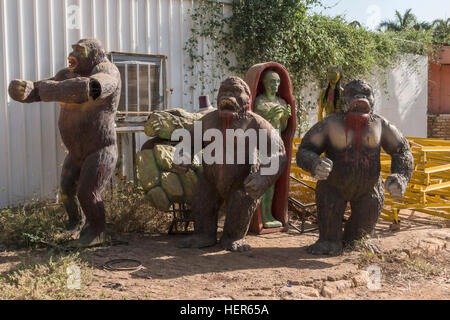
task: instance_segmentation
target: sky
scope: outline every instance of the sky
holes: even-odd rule
[[[329,9],[325,9],[318,7],[313,10],[331,16],[340,15],[344,15],[349,22],[356,20],[370,29],[375,29],[382,20],[394,19],[395,10],[399,11],[403,14],[407,9],[412,8],[412,13],[415,14],[419,21],[424,21],[431,22],[436,19],[445,19],[450,18],[450,0],[322,0],[326,6],[334,6]]]

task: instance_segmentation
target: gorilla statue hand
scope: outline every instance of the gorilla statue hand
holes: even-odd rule
[[[265,185],[264,177],[263,177],[258,173],[254,173],[250,175],[245,179],[244,184],[245,190],[248,196],[255,200],[259,199],[263,195],[267,188]]]
[[[325,157],[324,158],[320,158],[317,160],[312,173],[314,177],[318,178],[320,180],[327,180],[327,179],[333,168],[333,161]]]
[[[8,90],[9,94],[11,98],[17,101],[21,102],[27,99],[34,88],[34,86],[33,82],[16,79],[11,81]]]
[[[394,174],[389,176],[386,180],[385,185],[386,189],[390,194],[392,197],[397,198],[401,198],[403,197],[406,190],[406,188],[405,184],[401,182],[401,178],[396,174]]]

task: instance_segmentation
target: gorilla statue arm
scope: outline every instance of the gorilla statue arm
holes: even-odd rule
[[[16,101],[23,103],[30,103],[43,101],[40,95],[39,90],[41,83],[48,81],[61,81],[77,77],[77,75],[73,74],[67,67],[61,70],[53,77],[34,82],[27,80],[22,80],[18,79],[12,80],[9,86],[8,91],[10,96]]]
[[[263,129],[266,135],[261,141],[262,136],[258,136],[258,146],[263,158],[262,163],[257,166],[253,166],[252,173],[245,179],[244,183],[247,194],[254,199],[258,199],[261,198],[265,191],[278,180],[287,164],[287,157],[284,144],[277,130],[272,127],[269,122],[255,114],[254,113],[255,128]],[[262,145],[266,143],[265,150],[261,150]],[[275,147],[275,151],[271,149]],[[267,156],[264,155],[266,152]]]
[[[61,70],[55,77],[48,79],[35,82],[28,81],[14,80],[10,83],[9,91],[14,100],[25,103],[29,103],[41,101],[48,102],[54,101],[75,104],[82,104],[88,102],[91,96],[94,100],[99,98],[102,100],[114,93],[118,84],[118,77],[111,75],[109,70],[103,70],[99,64],[93,71],[91,77],[82,77],[71,74],[67,69]]]
[[[98,103],[108,97],[113,96],[120,87],[120,75],[118,69],[107,59],[106,54],[102,48],[100,42],[94,39],[83,39],[72,46],[73,50],[69,55],[68,59],[69,63],[68,67],[59,71],[55,77],[48,79],[39,81],[34,83],[30,81],[14,80],[9,84],[9,94],[14,100],[27,103],[39,101],[43,101],[47,102],[54,101],[71,104],[83,104],[89,101],[90,97]],[[96,100],[100,97],[100,101]]]
[[[391,166],[391,175],[386,180],[386,188],[393,197],[399,198],[403,197],[407,187],[407,185],[411,178],[413,170],[413,159],[408,141],[403,136],[396,127],[391,124],[384,118],[380,117],[382,126],[381,145],[386,152],[392,157]]]
[[[326,151],[326,147],[328,130],[328,123],[331,119],[327,118],[315,124],[307,133],[303,138],[296,157],[297,162],[300,167],[307,171],[320,180],[325,180],[328,176],[332,169],[333,163],[330,159],[320,157],[321,154]]]
[[[269,122],[257,115],[252,113],[252,117],[248,117],[250,122],[243,125],[247,128],[257,129],[258,133],[261,128],[265,134],[263,138],[258,136],[257,146],[264,157],[261,164],[252,166],[251,173],[244,181],[247,194],[254,199],[259,199],[270,186],[275,183],[282,173],[288,161],[284,144],[277,130],[272,127]],[[179,155],[183,158],[186,157],[187,162],[173,165],[173,171],[179,173],[185,173],[189,168],[193,156],[197,154],[212,141],[203,141],[202,145],[196,146],[194,142],[195,139],[191,139],[189,144],[185,151],[189,151],[188,155]],[[206,115],[200,120],[202,124],[202,128],[201,137],[207,130],[216,128],[220,126],[221,122],[219,118],[219,111],[213,111]],[[195,134],[194,126],[189,129],[189,137],[193,138]],[[264,150],[260,150],[263,144],[265,144]]]

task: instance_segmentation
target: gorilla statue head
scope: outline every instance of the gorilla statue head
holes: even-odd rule
[[[343,98],[343,106],[342,108],[344,113],[350,112],[359,113],[370,114],[373,112],[374,102],[373,88],[366,81],[362,80],[353,80],[346,85],[344,89]]]
[[[94,67],[98,64],[106,59],[106,54],[102,47],[102,45],[99,40],[93,39],[82,39],[72,46],[73,51],[69,55],[68,59],[69,63],[69,70],[74,73],[84,76],[90,75]]]
[[[250,90],[247,84],[242,79],[238,77],[233,76],[228,78],[222,82],[218,94],[217,103],[220,114],[227,114],[233,116],[233,118],[242,116],[249,109],[251,100],[251,95]]]

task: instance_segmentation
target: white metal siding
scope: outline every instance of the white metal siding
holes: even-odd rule
[[[173,89],[173,94],[169,96],[169,107],[182,107],[190,111],[198,104],[197,98],[200,94],[199,90],[191,91],[184,82],[185,78],[185,67],[189,62],[189,58],[184,54],[183,47],[189,35],[190,21],[187,11],[194,5],[194,0],[0,0],[0,207],[18,204],[33,199],[54,198],[57,190],[61,168],[65,155],[65,151],[60,138],[57,124],[59,105],[55,103],[43,103],[23,104],[12,101],[7,94],[7,87],[10,81],[15,78],[26,79],[34,81],[52,76],[66,65],[66,58],[71,49],[71,45],[81,38],[94,37],[102,41],[106,51],[118,51],[136,53],[164,54],[168,56],[168,86]],[[80,28],[72,28],[74,24],[74,5],[78,7],[81,14]],[[137,142],[138,148],[145,140],[141,135]]]

